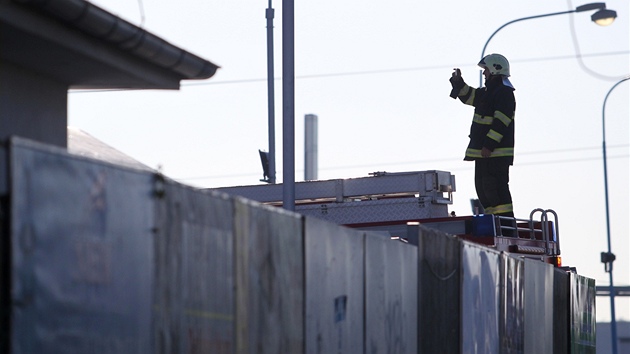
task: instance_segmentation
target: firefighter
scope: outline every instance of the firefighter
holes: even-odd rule
[[[513,86],[509,80],[510,72],[508,59],[499,54],[488,54],[477,64],[482,68],[485,79],[485,87],[473,88],[465,83],[458,68],[454,69],[450,79],[453,89],[450,97],[458,98],[465,104],[475,107],[470,133],[470,140],[464,160],[475,161],[475,186],[477,194],[486,214],[514,217],[511,194],[509,188],[509,168],[513,164],[514,146],[514,117],[516,105]]]

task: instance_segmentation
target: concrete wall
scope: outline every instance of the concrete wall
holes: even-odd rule
[[[41,75],[31,70],[28,70],[4,60],[0,66],[0,139],[4,141],[10,136],[19,136],[61,147],[67,147],[67,85]]]

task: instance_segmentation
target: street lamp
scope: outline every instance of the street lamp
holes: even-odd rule
[[[272,184],[276,183],[275,128],[275,98],[274,77],[273,28],[274,10],[272,7],[272,0],[269,0],[267,10],[266,8],[267,30],[267,59],[268,75],[267,79],[268,89],[268,140],[269,148],[268,153],[267,174],[263,176],[267,178],[268,183]],[[263,163],[263,170],[265,165]]]
[[[505,27],[513,23],[531,19],[553,16],[557,15],[581,12],[593,10],[599,10],[591,16],[591,20],[597,24],[602,26],[606,26],[611,24],[617,16],[616,11],[607,9],[605,3],[590,3],[588,4],[582,5],[573,10],[546,14],[519,18],[506,23],[493,32],[486,42],[482,50],[481,59],[485,56],[486,49],[490,41],[496,34],[498,32]],[[479,86],[482,87],[482,73],[480,70],[480,82]]]
[[[294,0],[283,0],[282,3],[282,68],[282,84],[283,88],[282,92],[283,104],[283,208],[290,211],[295,211],[295,101],[295,67],[294,38]]]
[[[603,150],[604,177],[605,191],[605,202],[606,220],[607,234],[608,252],[601,252],[601,260],[605,265],[605,271],[609,273],[609,281],[611,312],[611,326],[612,346],[613,354],[617,354],[617,336],[615,312],[615,307],[613,277],[613,262],[616,258],[611,249],[610,221],[609,212],[608,180],[607,173],[607,160],[606,149],[605,126],[605,109],[607,100],[612,91],[621,83],[630,79],[629,75],[615,84],[608,92],[605,97],[602,110],[602,118],[603,140],[602,146]]]

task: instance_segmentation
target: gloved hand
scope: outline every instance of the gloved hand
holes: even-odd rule
[[[459,68],[455,68],[450,79],[448,80],[451,82],[452,88],[450,95],[450,97],[454,98],[454,99],[458,97],[458,94],[462,87],[463,88],[465,84],[463,79],[461,75],[461,72]]]

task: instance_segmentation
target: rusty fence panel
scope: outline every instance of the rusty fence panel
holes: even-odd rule
[[[364,241],[363,231],[340,227],[329,222],[315,218],[305,218],[305,241],[306,307],[305,311],[306,353],[364,353]]]
[[[11,288],[12,304],[11,339],[13,353],[129,353],[151,352],[152,291],[153,227],[152,179],[150,174],[137,172],[69,155],[64,150],[21,140],[14,140],[11,146]]]
[[[365,236],[365,324],[366,328],[365,343],[366,353],[417,353],[417,307],[418,303],[417,292],[417,247],[413,245],[391,240],[381,235],[367,232]]]
[[[265,206],[236,197],[234,221],[235,228],[236,320],[236,353],[304,353],[304,242],[302,217],[298,214],[287,212],[281,209]]]

